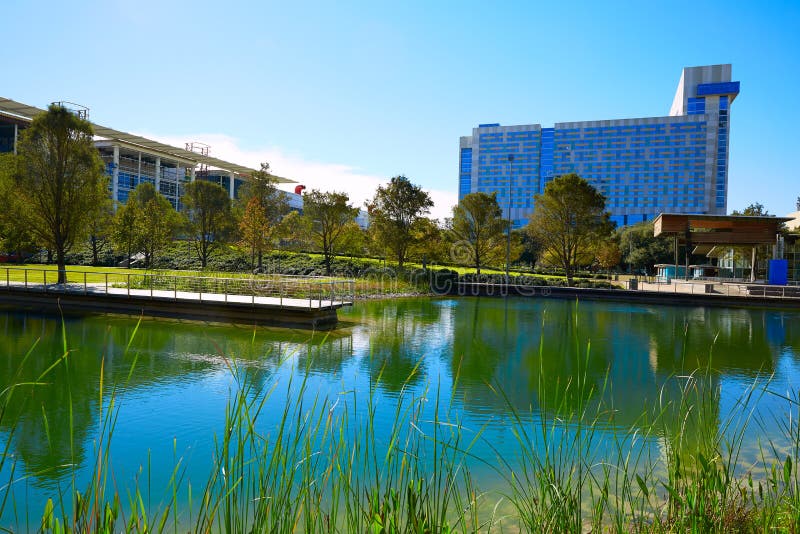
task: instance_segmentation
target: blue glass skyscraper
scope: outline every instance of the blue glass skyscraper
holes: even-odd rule
[[[607,197],[607,207],[617,225],[627,225],[650,219],[663,212],[676,213],[726,214],[730,105],[739,92],[739,82],[731,82],[731,64],[684,68],[668,116],[645,118],[559,123],[552,128],[543,128],[538,124],[507,126],[496,124],[480,124],[471,135],[460,138],[459,183],[459,199],[472,192],[495,192],[505,215],[508,209],[515,228],[523,226],[534,209],[533,195],[542,192],[547,182],[560,175],[574,173],[584,178]]]

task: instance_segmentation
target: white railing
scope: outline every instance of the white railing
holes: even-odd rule
[[[65,283],[58,283],[58,271],[38,268],[2,267],[0,271],[0,288],[37,292],[95,295],[123,296],[159,300],[191,300],[202,302],[248,303],[252,305],[269,305],[283,307],[293,307],[324,308],[351,305],[355,299],[355,280],[324,277],[288,275],[261,275],[241,277],[233,276],[221,277],[197,275],[181,275],[153,272],[113,272],[70,270],[64,271]]]
[[[696,295],[702,294],[735,297],[751,297],[785,299],[800,299],[800,287],[793,285],[780,286],[746,281],[734,281],[727,279],[721,282],[712,278],[698,279],[683,280],[673,279],[668,283],[657,280],[653,282],[644,282],[639,285],[640,290],[666,293]]]

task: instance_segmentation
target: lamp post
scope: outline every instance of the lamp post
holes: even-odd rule
[[[514,154],[508,154],[509,173],[508,186],[507,215],[509,225],[507,230],[506,257],[506,284],[510,284],[510,277],[509,273],[510,267],[510,255],[511,233],[512,222],[510,213],[511,207],[511,201],[512,187],[511,187],[513,175],[513,168]]]

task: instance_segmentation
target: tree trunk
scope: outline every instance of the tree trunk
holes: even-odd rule
[[[97,239],[94,235],[93,237],[92,235],[91,240],[93,259],[93,265],[96,266],[98,265],[99,261],[98,257],[99,253],[97,243]]]
[[[260,271],[263,267],[263,252],[264,251],[260,250],[258,252],[258,268]]]
[[[67,278],[66,280],[65,259],[65,252],[61,246],[59,246],[56,255],[58,275],[57,284],[66,284]]]
[[[327,276],[331,276],[331,252],[326,250],[325,252],[324,250],[324,258],[326,270],[326,274]]]
[[[201,263],[201,266],[204,270],[207,266],[207,262],[209,254],[209,243],[205,237],[203,237],[200,244],[201,248],[201,255],[200,259]]]

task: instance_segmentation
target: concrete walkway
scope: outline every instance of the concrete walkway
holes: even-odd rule
[[[77,295],[105,296],[144,299],[166,302],[194,302],[199,304],[204,302],[215,303],[228,303],[238,305],[248,305],[261,308],[296,310],[313,310],[336,309],[353,304],[353,301],[332,299],[275,297],[246,295],[166,290],[130,289],[123,287],[107,287],[102,283],[76,284],[36,284],[20,282],[11,282],[7,284],[0,284],[0,289],[5,288],[30,292]]]

